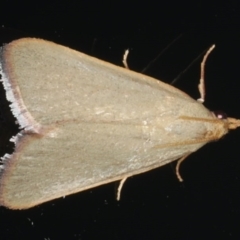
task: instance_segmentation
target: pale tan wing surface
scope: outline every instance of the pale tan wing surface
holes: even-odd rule
[[[209,110],[179,90],[155,79],[124,69],[56,44],[38,39],[22,39],[7,45],[2,52],[2,71],[3,83],[7,93],[7,99],[12,102],[11,107],[14,114],[23,130],[15,137],[16,148],[12,156],[4,156],[4,163],[1,175],[0,192],[0,200],[2,204],[11,208],[27,208],[49,200],[143,172],[170,162],[196,150],[209,141],[216,139],[227,132],[222,121],[215,118]],[[219,136],[212,134],[220,125]]]

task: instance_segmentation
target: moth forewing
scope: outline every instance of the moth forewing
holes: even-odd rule
[[[123,179],[136,174],[144,172],[163,165],[183,157],[190,153],[195,151],[208,142],[217,139],[227,132],[228,126],[239,126],[239,121],[219,120],[200,103],[194,100],[181,91],[162,82],[149,77],[102,61],[59,45],[47,41],[36,39],[20,39],[3,47],[1,58],[2,81],[13,113],[19,123],[22,130],[12,139],[16,146],[12,155],[4,155],[0,181],[0,203],[7,207],[15,209],[25,209],[53,199],[110,182]]]

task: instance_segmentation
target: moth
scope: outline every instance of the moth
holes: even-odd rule
[[[179,159],[183,159],[209,142],[220,138],[230,130],[240,126],[240,120],[232,118],[220,118],[204,107],[202,103],[204,98],[204,87],[203,76],[200,82],[201,101],[196,101],[180,90],[160,81],[142,74],[97,59],[60,45],[44,40],[29,38],[23,38],[6,45],[1,49],[0,64],[1,79],[12,111],[20,127],[19,133],[11,138],[15,145],[14,153],[3,155],[0,173],[0,204],[12,209],[26,209],[50,200],[81,191],[114,181],[121,180],[120,188],[128,177],[148,171]],[[208,53],[204,58],[202,65],[202,77],[204,74],[204,66]],[[181,177],[178,171],[179,163],[177,169],[177,175],[181,181]]]

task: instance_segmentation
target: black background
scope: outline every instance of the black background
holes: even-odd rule
[[[222,109],[231,117],[240,118],[239,79],[240,34],[240,9],[238,1],[227,1],[223,3],[216,1],[168,1],[168,3],[160,1],[84,1],[80,0],[70,1],[2,1],[0,8],[0,39],[3,44],[15,39],[28,36],[41,38],[59,43],[121,66],[122,54],[127,47],[131,50],[128,60],[130,68],[136,71],[140,71],[173,40],[180,35],[182,36],[166,53],[145,73],[169,83],[200,54],[212,44],[216,43],[216,48],[207,60],[206,75],[206,107],[213,110]],[[190,156],[181,166],[181,173],[185,181],[179,184],[174,172],[174,163],[128,179],[123,188],[121,201],[117,202],[115,198],[116,182],[46,203],[28,210],[10,210],[0,206],[0,239],[145,239],[222,239],[239,239],[240,235],[240,176],[239,151],[240,133],[238,129],[217,142],[211,143]],[[181,78],[175,85],[197,100],[199,96],[197,86],[199,78],[199,68],[201,60],[199,59]],[[11,116],[5,111],[4,96],[0,91],[1,103],[1,136],[0,156],[13,147],[6,142],[17,129],[10,120]]]

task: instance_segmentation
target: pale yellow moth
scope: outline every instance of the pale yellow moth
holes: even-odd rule
[[[230,130],[240,126],[240,121],[232,118],[220,119],[202,105],[202,103],[193,99],[183,92],[169,85],[155,79],[97,59],[54,43],[38,39],[25,38],[15,41],[3,47],[1,53],[1,70],[2,80],[11,109],[19,124],[21,129],[19,133],[10,140],[16,143],[13,154],[5,154],[2,159],[0,182],[0,204],[13,209],[26,209],[53,199],[114,181],[122,180],[121,185],[127,177],[151,170],[176,160],[181,159],[198,149],[209,142],[220,138]],[[204,91],[200,87],[202,95],[200,99],[204,99]]]

